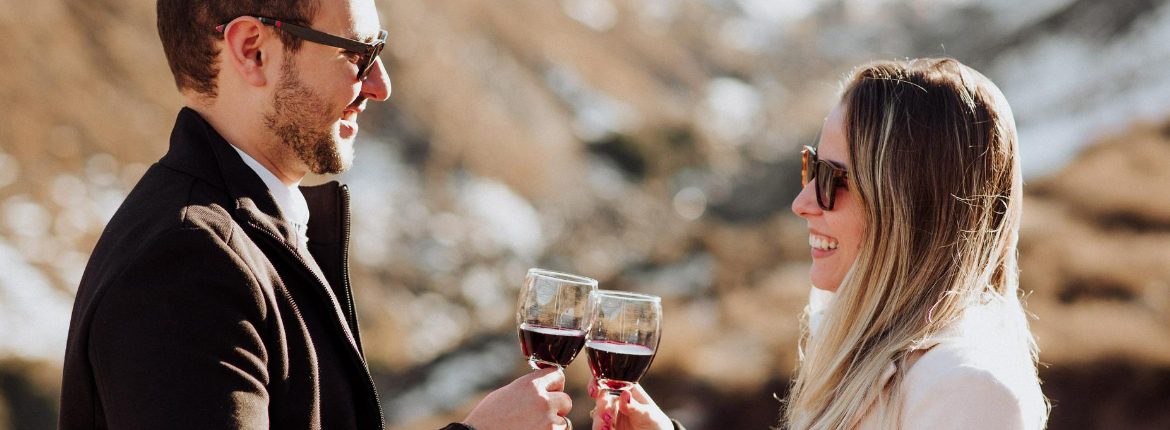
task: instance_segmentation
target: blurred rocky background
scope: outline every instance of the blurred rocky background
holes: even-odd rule
[[[354,192],[353,276],[367,351],[392,429],[433,429],[460,418],[488,391],[525,372],[514,328],[514,297],[527,267],[546,267],[596,277],[604,287],[661,294],[666,317],[661,351],[644,384],[668,412],[694,429],[764,429],[774,425],[796,357],[799,315],[809,291],[805,224],[788,210],[798,184],[797,148],[812,143],[848,69],[869,60],[951,55],[982,71],[1006,93],[1019,122],[1028,196],[1021,242],[1022,282],[1042,350],[1044,392],[1054,401],[1051,429],[1168,429],[1170,416],[1170,1],[1149,0],[377,0],[389,43],[383,55],[394,82],[393,98],[366,111],[354,169],[340,177]],[[148,166],[162,156],[180,102],[155,32],[154,3],[148,0],[0,0],[0,429],[54,429],[61,363],[73,296],[89,252],[109,217]],[[588,426],[587,367],[582,361],[568,368],[576,425]]]

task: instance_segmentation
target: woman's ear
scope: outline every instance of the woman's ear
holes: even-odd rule
[[[225,45],[223,49],[226,53],[229,69],[237,72],[243,81],[249,85],[257,87],[263,87],[268,83],[264,68],[269,64],[268,53],[264,50],[264,45],[271,34],[257,18],[249,16],[243,16],[234,20],[223,27]]]

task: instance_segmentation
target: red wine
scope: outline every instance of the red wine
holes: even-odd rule
[[[606,341],[591,340],[587,344],[587,352],[591,369],[595,378],[609,389],[616,390],[624,389],[638,382],[648,369],[655,356],[655,351],[645,346],[634,344]]]
[[[578,354],[585,342],[585,332],[581,330],[568,329],[557,327],[552,327],[526,323],[521,323],[519,332],[519,336],[524,356],[531,360],[535,359],[534,365],[543,368],[551,367],[550,363],[556,363],[563,367],[568,366]]]

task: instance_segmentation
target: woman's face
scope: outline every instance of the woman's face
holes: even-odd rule
[[[860,248],[865,222],[864,214],[851,189],[853,183],[851,177],[835,190],[836,195],[833,209],[829,211],[822,210],[816,200],[815,181],[810,181],[792,203],[792,211],[808,221],[809,239],[813,261],[810,271],[811,284],[820,289],[835,292],[855,260]],[[840,103],[829,115],[824,124],[817,150],[818,159],[829,161],[852,175],[852,169],[848,161],[847,142],[844,127],[845,107]]]

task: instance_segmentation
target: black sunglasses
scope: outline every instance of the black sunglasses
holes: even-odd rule
[[[309,28],[274,19],[256,16],[257,20],[266,25],[270,25],[287,32],[301,39],[324,45],[340,48],[359,56],[357,78],[363,81],[368,75],[379,54],[385,46],[385,40],[388,34],[387,30],[379,30],[374,42],[368,43],[358,41],[334,35]],[[215,27],[216,32],[223,32],[226,24]]]
[[[815,179],[816,198],[820,208],[827,211],[833,209],[835,201],[836,188],[845,185],[843,181],[848,177],[845,170],[827,161],[818,159],[815,149],[809,146],[804,146],[802,150],[802,188]]]

